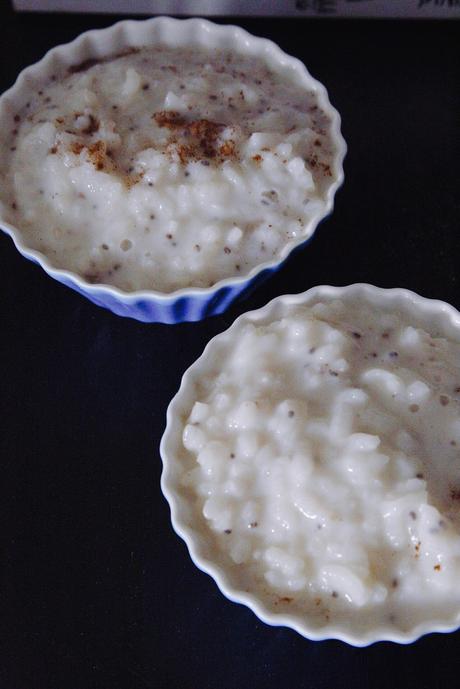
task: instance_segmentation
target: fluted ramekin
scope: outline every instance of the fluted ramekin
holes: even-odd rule
[[[172,46],[190,46],[197,45],[211,48],[232,49],[237,53],[250,54],[260,57],[275,67],[291,70],[309,90],[315,92],[319,103],[331,121],[331,136],[336,153],[331,170],[331,181],[325,202],[305,228],[305,236],[286,244],[277,259],[256,265],[247,275],[222,279],[209,288],[184,288],[170,293],[148,290],[128,292],[106,284],[93,284],[74,272],[55,267],[49,257],[29,246],[20,228],[7,220],[0,204],[0,227],[11,236],[16,247],[23,256],[39,264],[49,276],[75,290],[95,303],[119,315],[131,317],[142,321],[172,323],[197,320],[223,312],[237,296],[253,287],[261,278],[278,269],[293,249],[308,241],[321,220],[332,211],[335,193],[343,180],[343,160],[346,150],[346,145],[340,132],[340,117],[330,103],[325,87],[310,76],[302,62],[285,54],[277,45],[266,39],[255,37],[237,26],[221,26],[202,19],[179,20],[165,17],[139,21],[122,21],[106,29],[86,32],[70,43],[51,49],[41,61],[23,71],[12,88],[0,96],[0,130],[7,134],[14,125],[14,116],[25,104],[35,84],[68,67],[117,53],[131,47],[152,46],[160,43]]]
[[[345,287],[317,286],[302,294],[280,296],[258,310],[243,314],[228,329],[209,342],[200,358],[185,372],[178,392],[170,404],[167,413],[167,424],[160,446],[163,468],[161,483],[163,493],[169,503],[173,528],[185,542],[194,564],[213,578],[224,595],[231,600],[248,606],[266,624],[290,627],[308,639],[319,640],[335,638],[356,646],[365,646],[378,641],[392,641],[407,645],[426,633],[455,631],[460,625],[460,605],[453,605],[449,617],[427,619],[409,629],[400,629],[389,624],[371,627],[358,631],[353,628],[353,615],[344,623],[327,622],[319,628],[303,615],[279,612],[255,594],[247,592],[238,581],[238,568],[229,557],[213,548],[204,516],[190,492],[181,482],[184,470],[184,451],[182,433],[196,398],[196,386],[216,363],[215,357],[235,341],[234,337],[247,324],[263,325],[282,318],[296,305],[312,305],[318,302],[336,299],[361,299],[377,311],[398,312],[435,335],[460,343],[460,313],[447,303],[422,297],[405,289],[383,289],[367,284],[355,284]]]

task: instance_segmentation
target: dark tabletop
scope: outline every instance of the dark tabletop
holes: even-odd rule
[[[166,406],[178,388],[182,373],[200,354],[209,339],[226,328],[241,312],[262,306],[273,297],[327,283],[339,285],[362,281],[382,286],[401,286],[460,306],[458,213],[459,207],[459,24],[437,22],[246,19],[235,21],[253,33],[270,38],[304,61],[313,75],[324,83],[343,120],[343,133],[350,149],[345,162],[345,184],[337,194],[335,213],[323,222],[312,243],[243,302],[238,302],[224,315],[200,323],[172,326],[143,324],[112,315],[57,283],[19,255],[8,237],[0,235],[0,352],[1,358],[0,415],[0,544],[0,689],[229,689],[452,688],[460,684],[460,633],[428,636],[409,646],[381,643],[361,650],[336,641],[309,642],[290,630],[265,626],[247,608],[227,601],[210,578],[193,565],[183,542],[171,530],[168,508],[159,487],[161,467],[158,446],[164,428]],[[0,90],[10,87],[20,69],[42,57],[46,49],[74,38],[83,30],[110,25],[116,18],[108,16],[12,15],[3,2],[0,17]]]

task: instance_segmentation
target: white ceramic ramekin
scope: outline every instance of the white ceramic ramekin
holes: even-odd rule
[[[181,460],[185,451],[182,442],[182,432],[196,398],[195,387],[212,364],[215,354],[231,343],[235,333],[246,323],[264,324],[282,318],[290,307],[300,304],[311,305],[322,300],[328,301],[335,298],[361,298],[375,308],[401,312],[420,326],[460,343],[460,313],[451,306],[443,302],[424,298],[404,289],[383,289],[367,284],[356,284],[344,287],[318,286],[302,294],[278,297],[261,309],[241,315],[229,329],[209,342],[202,355],[184,374],[179,391],[170,404],[167,413],[167,426],[161,442],[160,450],[163,463],[162,490],[170,505],[173,528],[184,540],[194,563],[213,578],[224,595],[231,600],[247,605],[261,620],[271,625],[280,625],[292,628],[305,637],[314,640],[335,638],[356,646],[364,646],[383,640],[407,644],[428,633],[453,631],[460,626],[460,609],[453,606],[451,616],[447,619],[429,619],[406,631],[387,626],[374,627],[360,633],[353,629],[353,620],[340,626],[329,623],[319,629],[314,627],[309,620],[299,615],[280,613],[252,594],[245,592],[238,583],[238,566],[223,555],[213,551],[205,518],[181,483],[183,464]]]
[[[306,229],[306,237],[287,244],[278,259],[257,265],[246,276],[224,279],[208,288],[186,288],[167,294],[152,290],[125,292],[115,287],[104,284],[92,284],[73,272],[55,267],[47,256],[29,247],[19,227],[15,227],[2,216],[0,196],[0,227],[10,235],[21,254],[37,263],[53,278],[76,290],[95,303],[108,309],[119,315],[131,317],[142,321],[170,323],[199,320],[209,315],[220,313],[239,295],[249,289],[264,276],[279,268],[292,250],[310,239],[320,221],[332,211],[335,192],[343,180],[343,159],[347,148],[340,132],[340,116],[330,104],[326,90],[321,84],[310,76],[302,62],[283,53],[277,45],[266,39],[254,37],[239,27],[218,25],[202,19],[180,20],[164,17],[141,21],[122,21],[107,29],[90,31],[81,35],[71,43],[51,49],[41,61],[23,71],[12,88],[0,97],[0,130],[6,137],[14,126],[14,115],[23,107],[34,84],[73,65],[115,54],[129,47],[153,46],[160,43],[172,46],[197,45],[213,48],[232,49],[239,53],[261,57],[276,69],[297,74],[307,89],[316,92],[320,105],[331,120],[331,130],[337,153],[331,169],[332,175],[325,205],[310,221]]]

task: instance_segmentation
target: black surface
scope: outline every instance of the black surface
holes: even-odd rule
[[[408,647],[385,643],[358,650],[336,641],[311,643],[289,630],[264,626],[248,609],[225,600],[209,577],[193,567],[185,546],[170,528],[169,511],[159,489],[160,465],[158,446],[164,427],[166,406],[178,387],[181,375],[201,352],[209,338],[226,328],[240,312],[261,306],[277,294],[301,291],[321,282],[341,285],[363,280],[382,286],[403,286],[460,306],[458,267],[459,71],[459,24],[436,23],[244,19],[238,23],[257,35],[267,36],[304,61],[314,76],[324,82],[343,119],[343,132],[350,148],[345,164],[346,183],[337,195],[336,212],[322,224],[311,244],[245,302],[236,304],[226,315],[200,323],[176,326],[146,325],[111,315],[46,276],[39,268],[21,258],[6,235],[0,237],[0,351],[2,364],[0,457],[1,477],[0,689],[259,689],[400,688],[430,689],[460,685],[460,633],[428,636]],[[0,21],[0,89],[10,87],[20,69],[40,58],[48,48],[71,39],[84,30],[112,24],[114,17],[13,15],[3,5]]]

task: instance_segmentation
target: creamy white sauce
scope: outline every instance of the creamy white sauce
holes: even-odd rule
[[[11,222],[18,225],[28,244],[46,254],[54,265],[74,271],[90,281],[111,284],[126,290],[151,289],[168,292],[187,286],[207,287],[226,277],[243,275],[256,265],[276,258],[285,246],[311,234],[310,220],[324,210],[327,191],[335,179],[335,150],[330,120],[319,105],[317,96],[293,76],[292,80],[271,70],[259,59],[223,52],[200,49],[145,49],[94,64],[86,63],[39,86],[24,109],[16,115],[8,153],[8,165],[2,197]]]
[[[379,312],[360,301],[336,301],[308,306],[295,306],[285,318],[263,325],[243,324],[227,344],[215,349],[206,372],[197,383],[195,403],[185,424],[182,483],[188,500],[194,505],[196,528],[212,539],[214,556],[241,586],[263,600],[271,610],[303,615],[318,625],[352,622],[354,630],[391,624],[402,630],[438,615],[446,617],[460,602],[460,345],[417,327],[400,314]]]

